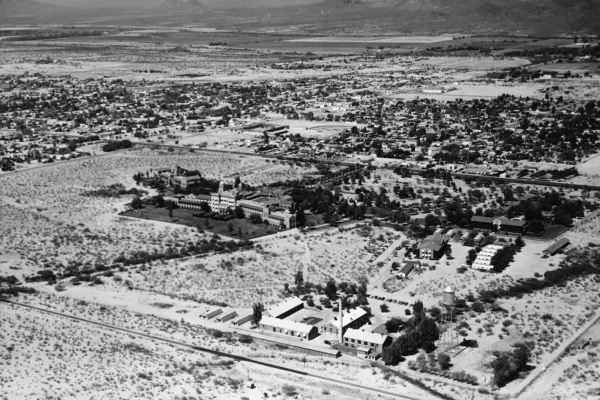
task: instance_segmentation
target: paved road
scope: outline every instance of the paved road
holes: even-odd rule
[[[199,346],[159,337],[111,325],[90,320],[34,306],[16,302],[0,298],[0,302],[9,303],[18,306],[37,310],[46,313],[74,320],[99,326],[115,331],[130,334],[187,348],[223,357],[254,364],[294,374],[334,383],[346,386],[354,387],[363,390],[403,399],[414,400],[421,400],[423,399],[377,389],[314,374],[299,370],[265,362],[250,358]]]

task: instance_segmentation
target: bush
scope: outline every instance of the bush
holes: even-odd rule
[[[238,339],[239,342],[244,344],[248,344],[253,343],[253,339],[251,336],[247,335],[241,335]]]
[[[386,329],[388,333],[397,333],[402,323],[402,321],[398,318],[393,317],[385,323]]]
[[[109,152],[132,147],[132,145],[131,141],[127,140],[124,140],[120,141],[115,141],[108,143],[102,147],[103,151],[108,152]]]
[[[389,312],[389,307],[386,303],[382,303],[380,306],[381,313],[382,312]]]
[[[218,330],[213,330],[212,333],[213,337],[216,338],[222,338],[224,335],[222,331]]]
[[[285,395],[290,397],[292,396],[296,396],[298,393],[297,389],[294,386],[285,384],[287,385],[283,385],[282,390]]]
[[[439,365],[442,370],[446,370],[450,367],[451,363],[451,359],[449,355],[444,353],[442,353],[438,355],[437,360]]]

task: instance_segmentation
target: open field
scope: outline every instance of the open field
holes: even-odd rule
[[[208,219],[210,225],[206,225],[206,218],[193,217],[198,212],[186,209],[173,209],[173,218],[169,218],[169,211],[165,208],[156,208],[153,206],[147,206],[141,209],[127,211],[121,214],[125,216],[145,220],[159,221],[198,228],[209,234],[211,233],[231,237],[238,239],[251,239],[257,237],[274,233],[278,231],[277,227],[268,226],[263,224],[253,224],[247,219],[234,219],[228,222]],[[231,221],[232,231],[229,230],[229,225]],[[238,235],[241,229],[242,235]]]
[[[4,328],[2,335],[8,345],[0,349],[4,362],[11,369],[1,369],[0,376],[3,382],[1,395],[17,399],[43,395],[53,397],[90,399],[99,393],[110,398],[141,398],[167,396],[183,396],[194,399],[227,399],[243,397],[258,400],[268,393],[269,398],[280,399],[288,398],[283,385],[294,385],[298,399],[353,398],[358,394],[364,398],[374,395],[359,389],[282,372],[255,365],[193,351],[161,342],[113,331],[103,328],[5,304],[1,318]],[[219,336],[197,325],[128,311],[121,307],[95,304],[69,297],[43,294],[21,296],[20,301],[40,307],[94,321],[177,341],[235,354],[325,376],[338,376],[339,368],[344,368],[343,379],[370,387],[380,388],[410,396],[422,397],[422,390],[399,380],[389,379],[364,363],[349,359],[324,359],[318,356],[302,355],[264,343],[242,344],[228,333]],[[34,385],[26,384],[32,371],[39,378]],[[34,370],[26,365],[33,358],[37,362]],[[88,378],[91,371],[97,382],[90,384]],[[21,336],[22,331],[30,332],[26,337]],[[21,392],[25,385],[30,392]],[[391,397],[379,395],[383,400]]]
[[[228,176],[242,175],[244,183],[259,184],[290,177],[288,173],[278,174],[280,170],[300,171],[300,167],[293,167],[270,163],[258,158],[194,153],[174,153],[146,149],[130,151],[100,158],[85,159],[63,164],[51,164],[43,168],[2,177],[0,196],[3,222],[0,226],[0,261],[8,261],[0,264],[1,271],[8,274],[10,267],[25,268],[16,274],[29,274],[48,264],[60,269],[72,264],[110,264],[115,257],[135,251],[162,252],[171,246],[179,246],[180,241],[196,241],[205,236],[192,228],[180,227],[176,225],[121,218],[116,213],[124,211],[132,196],[109,198],[85,195],[87,192],[122,182],[127,188],[136,187],[132,177],[134,173],[147,171],[153,168],[175,165],[200,171],[204,177],[218,179]],[[250,171],[259,166],[267,166],[265,170],[257,169],[254,176]]]
[[[346,281],[354,284],[363,276],[373,280],[377,275],[380,267],[369,262],[378,249],[394,236],[389,230],[383,228],[364,233],[361,229],[340,233],[335,231],[308,235],[297,234],[292,238],[281,238],[268,239],[256,245],[256,250],[209,256],[197,259],[154,264],[148,269],[143,268],[140,274],[123,274],[123,279],[129,279],[136,288],[193,299],[223,302],[235,307],[247,307],[256,302],[261,302],[267,305],[280,301],[285,295],[283,290],[286,283],[293,287],[295,273],[302,270],[305,281],[323,285],[332,277],[339,282]]]

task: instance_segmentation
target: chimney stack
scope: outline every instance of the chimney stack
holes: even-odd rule
[[[339,300],[339,338],[340,344],[343,344],[343,324],[342,320],[343,316],[342,307],[342,298],[340,295]]]

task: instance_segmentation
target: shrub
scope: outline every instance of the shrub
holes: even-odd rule
[[[222,338],[224,335],[222,331],[218,330],[216,330],[216,329],[212,331],[212,334],[214,338]]]
[[[253,338],[251,336],[247,335],[241,335],[238,339],[238,340],[240,343],[249,344],[253,342]]]
[[[297,389],[294,386],[285,384],[284,386],[283,384],[282,390],[285,395],[290,397],[292,396],[296,396],[298,393]]]

